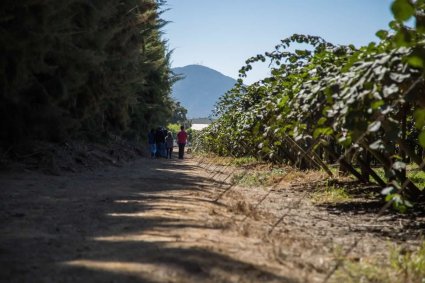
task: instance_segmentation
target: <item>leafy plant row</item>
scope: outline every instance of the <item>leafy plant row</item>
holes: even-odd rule
[[[380,185],[388,188],[383,192],[398,206],[409,205],[404,196],[415,197],[422,193],[423,188],[419,188],[405,176],[407,163],[416,163],[420,169],[424,170],[425,124],[425,89],[423,68],[425,60],[424,38],[425,30],[424,1],[396,0],[392,6],[395,19],[390,24],[391,31],[379,31],[380,42],[357,48],[353,46],[336,46],[316,36],[294,35],[281,41],[272,52],[267,52],[248,59],[240,71],[240,78],[234,88],[224,95],[217,104],[216,113],[218,120],[198,135],[197,148],[221,155],[254,156],[276,162],[290,163],[301,168],[322,168],[332,175],[327,164],[338,162],[343,170],[352,174],[361,181],[368,182],[371,177]],[[250,85],[244,85],[243,79],[256,62],[270,62],[271,76]],[[384,168],[386,177],[380,176],[373,170],[374,164]],[[415,18],[415,27],[409,28],[404,23],[411,18]]]

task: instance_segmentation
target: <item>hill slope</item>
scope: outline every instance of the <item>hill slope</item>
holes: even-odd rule
[[[236,82],[234,79],[224,75],[219,72],[207,67],[199,65],[187,65],[189,66],[174,68],[172,69],[175,74],[180,74],[184,76],[184,78],[173,85],[172,96],[179,101],[188,111],[188,118],[206,117],[210,115],[218,98],[230,89],[231,89]]]

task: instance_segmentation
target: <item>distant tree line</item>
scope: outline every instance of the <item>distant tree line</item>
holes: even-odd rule
[[[166,41],[161,38],[161,28],[167,23],[160,18],[165,2],[158,0],[42,0],[0,1],[0,145],[5,146],[29,140],[43,140],[56,142],[71,138],[92,140],[116,135],[136,140],[145,135],[146,130],[152,126],[166,123],[171,117],[175,108],[181,107],[170,98],[171,87],[176,77],[171,71]]]

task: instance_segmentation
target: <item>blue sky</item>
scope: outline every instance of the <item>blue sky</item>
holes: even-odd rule
[[[282,39],[296,33],[317,35],[335,44],[353,44],[357,46],[364,45],[372,41],[377,41],[375,34],[379,29],[388,29],[388,24],[392,19],[390,8],[392,0],[167,0],[167,6],[170,10],[163,14],[162,18],[170,22],[164,29],[164,38],[168,40],[169,48],[173,50],[172,61],[172,67],[180,67],[191,64],[200,64],[214,69],[230,77],[237,78],[239,68],[244,65],[246,59],[257,54],[273,50],[275,45]],[[255,65],[246,82],[252,82],[262,78],[267,75],[266,67]]]

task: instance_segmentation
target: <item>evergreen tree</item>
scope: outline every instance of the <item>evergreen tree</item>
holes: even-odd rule
[[[5,0],[0,2],[0,140],[3,145],[30,139],[57,141],[71,137],[88,138],[97,138],[103,135],[121,135],[125,133],[135,137],[140,136],[153,120],[167,119],[171,114],[172,102],[169,96],[173,77],[169,67],[169,55],[166,48],[166,42],[162,40],[160,30],[165,23],[160,17],[160,10],[165,1],[143,0],[90,0],[86,1],[68,0],[27,0],[19,1]]]

